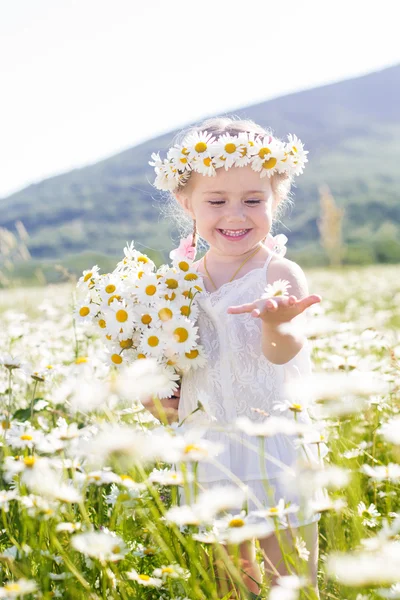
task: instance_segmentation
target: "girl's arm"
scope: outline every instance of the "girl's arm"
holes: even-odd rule
[[[180,397],[180,386],[171,398],[163,398],[159,400],[165,412],[166,417],[169,423],[178,420],[178,409]],[[163,416],[157,405],[152,398],[145,405],[146,409],[155,417],[160,420],[162,420]]]
[[[321,301],[321,296],[313,294],[309,295],[307,282],[304,273],[300,267],[292,261],[283,258],[271,262],[268,277],[271,282],[281,279],[288,281],[290,285],[290,296],[276,296],[266,299],[258,299],[251,303],[228,308],[228,313],[235,314],[250,312],[253,317],[262,319],[262,352],[270,362],[281,365],[286,363],[296,356],[303,346],[306,340],[306,336],[301,325],[302,319],[301,314],[311,305]]]

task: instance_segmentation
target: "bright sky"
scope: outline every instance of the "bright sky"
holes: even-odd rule
[[[214,114],[219,114],[275,97],[372,72],[400,62],[400,45],[398,41],[398,23],[393,14],[394,0],[312,0],[275,2],[270,0],[101,0],[13,0],[0,5],[0,71],[1,75],[0,126],[0,198],[41,179],[98,161],[154,136]]]

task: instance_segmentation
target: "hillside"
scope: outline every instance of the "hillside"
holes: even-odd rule
[[[288,133],[296,133],[309,151],[309,162],[303,175],[295,180],[295,207],[285,218],[278,230],[289,236],[289,245],[305,257],[320,254],[316,221],[319,210],[318,186],[328,184],[338,204],[347,210],[343,236],[349,245],[348,258],[349,262],[400,261],[400,168],[400,64],[365,76],[295,93],[230,112],[273,128],[276,135],[285,139]],[[172,245],[171,236],[177,238],[174,225],[159,216],[160,194],[148,183],[154,179],[153,169],[147,164],[152,152],[169,148],[176,131],[172,131],[95,164],[44,180],[0,200],[0,226],[13,230],[15,221],[21,219],[30,236],[28,248],[35,259],[51,259],[87,251],[119,255],[126,240],[134,240],[164,253],[165,258]]]

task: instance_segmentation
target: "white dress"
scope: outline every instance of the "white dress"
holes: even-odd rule
[[[281,412],[273,406],[284,399],[283,385],[286,379],[311,373],[310,347],[307,342],[296,356],[284,365],[273,364],[263,354],[261,348],[261,320],[253,317],[249,314],[227,314],[227,307],[254,301],[264,293],[267,282],[267,268],[274,253],[270,253],[263,267],[253,269],[240,278],[224,284],[214,292],[203,291],[195,297],[199,308],[198,323],[199,343],[203,345],[207,358],[207,363],[204,367],[192,370],[183,376],[178,413],[180,423],[197,408],[200,399],[213,419],[203,436],[207,439],[223,444],[224,450],[215,458],[223,467],[202,461],[198,463],[197,478],[203,488],[209,488],[213,485],[235,485],[223,469],[230,471],[246,484],[264,506],[272,506],[271,498],[267,495],[262,481],[265,477],[260,466],[258,438],[238,431],[232,436],[224,432],[213,430],[213,422],[225,427],[234,422],[237,417],[246,416],[254,422],[264,421],[266,416],[251,409],[257,408],[271,415],[295,418],[292,411]],[[265,439],[264,463],[269,483],[275,494],[275,504],[282,497],[288,502],[300,505],[301,501],[295,491],[288,491],[282,479],[282,465],[294,464],[299,454],[307,455],[308,460],[321,462],[328,450],[325,444],[320,444],[319,458],[317,444],[311,444],[299,449],[294,445],[293,438],[281,433]],[[290,515],[290,522],[293,527],[319,520],[320,513],[307,518],[301,518],[295,514]],[[185,422],[186,427],[198,423],[204,426],[204,413],[198,411]],[[311,419],[307,410],[297,413],[297,421],[310,423]],[[258,508],[250,498],[248,508],[253,509]],[[181,501],[186,502],[183,489],[180,493]],[[255,450],[246,446],[250,443]]]

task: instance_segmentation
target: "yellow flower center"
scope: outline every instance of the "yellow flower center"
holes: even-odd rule
[[[159,342],[159,338],[156,336],[150,336],[148,339],[148,344],[150,347],[154,347],[158,346]]]
[[[194,349],[189,352],[185,353],[185,356],[190,359],[195,359],[199,355],[199,351],[196,349]]]
[[[121,309],[116,312],[116,317],[117,321],[121,323],[126,322],[128,318],[128,314],[126,310]]]
[[[34,465],[36,461],[35,457],[31,456],[26,456],[28,457],[24,457],[24,463],[27,468],[32,468]]]
[[[141,317],[141,322],[146,325],[150,324],[152,320],[152,317],[148,314],[146,314]]]
[[[82,364],[87,362],[87,357],[79,357],[75,360],[75,364]]]
[[[146,359],[146,355],[142,353],[139,353],[137,356],[138,359]]]
[[[188,330],[183,327],[179,327],[174,330],[173,334],[175,339],[178,343],[182,343],[186,341],[188,339],[189,335]]]
[[[128,475],[122,475],[120,476],[121,480],[125,481],[130,480],[128,481],[133,481],[133,479]]]
[[[203,159],[203,162],[205,166],[209,167],[211,165],[212,159],[209,157],[207,157]]]
[[[103,319],[99,319],[98,324],[100,328],[105,328],[106,326],[106,321]]]
[[[178,286],[178,282],[176,279],[170,278],[166,280],[166,284],[169,289],[176,289]]]
[[[106,294],[107,293],[111,294],[112,293],[116,290],[116,286],[112,284],[110,284],[105,287]]]
[[[110,297],[108,301],[108,305],[112,305],[110,304],[112,303],[114,299],[121,300],[121,297],[118,295],[114,295],[110,296]]]
[[[169,320],[172,319],[173,315],[171,309],[167,308],[162,308],[158,313],[160,320],[164,322]]]
[[[243,157],[247,155],[247,147],[243,147],[241,150],[241,157]]]
[[[235,152],[237,147],[236,146],[234,143],[229,143],[225,145],[225,151],[230,154],[231,154]]]
[[[229,527],[236,528],[244,527],[245,523],[242,519],[238,518],[235,518],[229,521]]]
[[[79,313],[81,317],[85,317],[90,313],[90,309],[89,308],[85,306],[80,309]]]
[[[139,574],[138,577],[140,579],[146,581],[150,580],[150,576],[143,574]]]
[[[133,345],[133,340],[131,339],[128,339],[120,341],[120,347],[124,349],[127,349],[132,347]]]
[[[265,169],[271,169],[276,166],[277,160],[277,159],[273,157],[272,157],[268,160],[263,162],[262,167]]]
[[[121,364],[123,359],[122,358],[119,354],[113,354],[111,358],[112,362],[115,364]]]
[[[189,281],[193,281],[197,279],[198,279],[198,275],[194,273],[189,273],[184,276],[185,281],[186,280]]]
[[[202,448],[193,444],[190,444],[185,447],[184,452],[186,454],[188,454],[193,451],[202,451]]]
[[[166,300],[173,301],[176,297],[176,296],[175,292],[173,292],[169,295],[167,294],[166,293],[164,297]]]
[[[115,554],[119,554],[121,551],[121,547],[118,545],[114,545],[116,546],[112,547],[112,552]]]
[[[183,305],[185,306],[181,306],[180,311],[182,315],[188,317],[190,314],[190,309],[188,305]]]
[[[106,337],[110,342],[112,338],[112,336],[110,335],[106,335]]]
[[[198,142],[195,146],[194,148],[197,153],[202,153],[206,151],[207,149],[207,144],[204,142]]]
[[[86,274],[84,278],[84,282],[87,282],[92,276],[93,274],[94,273],[90,272]]]
[[[139,279],[144,275],[144,271],[139,271],[138,273],[138,277]]]
[[[156,286],[152,284],[150,285],[148,285],[145,289],[145,293],[150,296],[154,295],[156,292]]]
[[[189,264],[185,261],[180,261],[178,264],[179,268],[183,271],[185,271],[185,272],[189,270]]]
[[[268,148],[267,148],[264,147],[259,150],[258,155],[260,158],[264,158],[266,155],[271,153],[271,150]]]
[[[1,426],[3,430],[11,429],[10,428],[11,426],[9,421],[2,420],[4,421],[1,422]]]
[[[163,567],[162,570],[163,573],[172,573],[175,571],[170,567]]]
[[[14,592],[18,592],[23,590],[22,589],[21,586],[17,583],[16,583],[5,584],[4,589],[7,591]]]
[[[269,510],[270,513],[278,513],[278,508],[276,507],[271,507]]]
[[[20,436],[20,439],[24,441],[31,441],[33,439],[31,435],[27,434],[24,434]]]
[[[147,263],[149,262],[149,259],[146,257],[142,255],[137,258],[137,260],[138,262]]]
[[[290,406],[290,410],[292,410],[294,412],[301,412],[302,410],[302,406],[299,404],[293,404]]]

